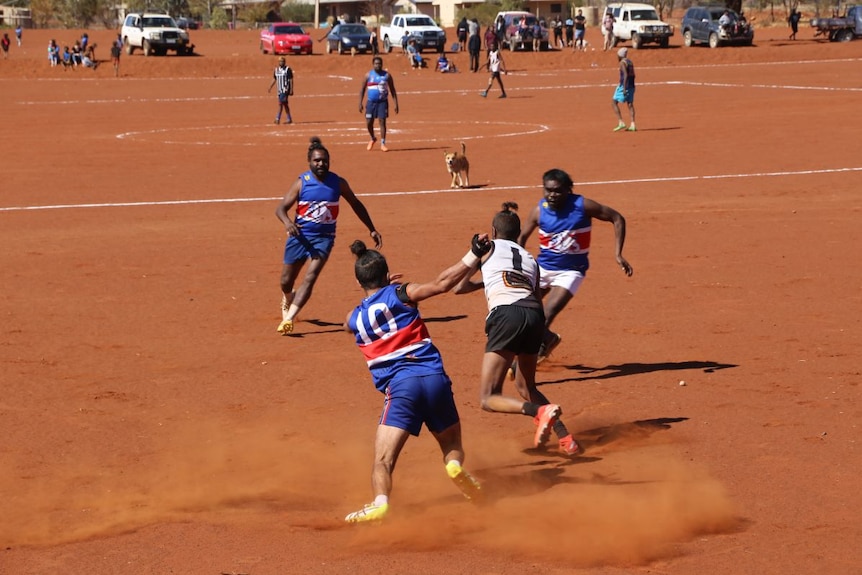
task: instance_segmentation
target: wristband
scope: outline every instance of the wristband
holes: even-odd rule
[[[475,266],[475,265],[479,263],[480,259],[479,257],[472,253],[472,251],[468,251],[466,255],[462,259],[461,261],[466,267],[471,268]]]

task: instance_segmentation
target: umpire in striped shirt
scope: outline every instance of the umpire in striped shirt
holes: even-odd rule
[[[292,119],[289,104],[289,96],[293,96],[293,72],[291,68],[287,66],[285,57],[281,56],[278,61],[278,65],[275,69],[273,75],[273,80],[267,91],[271,93],[272,88],[277,85],[278,104],[278,112],[274,121],[276,125],[280,124],[283,110],[286,115],[286,124],[292,124]]]

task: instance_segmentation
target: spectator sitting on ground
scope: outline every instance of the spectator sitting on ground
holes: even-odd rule
[[[455,64],[450,62],[446,56],[445,53],[441,53],[438,59],[437,64],[436,71],[444,73],[456,72]]]
[[[82,58],[82,62],[83,66],[93,68],[94,70],[98,68],[99,62],[95,58],[94,52],[95,54],[96,43],[88,46],[87,50],[83,53]]]

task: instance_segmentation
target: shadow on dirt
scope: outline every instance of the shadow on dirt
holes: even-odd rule
[[[476,470],[477,475],[483,479],[484,501],[489,503],[499,499],[530,495],[541,492],[560,484],[594,484],[616,486],[649,483],[645,481],[633,481],[618,479],[613,476],[599,473],[584,474],[579,477],[565,476],[565,468],[572,465],[580,465],[601,461],[602,457],[589,455],[591,450],[602,448],[601,453],[612,451],[615,443],[622,449],[644,444],[655,433],[671,429],[672,424],[688,421],[687,417],[666,417],[615,424],[573,433],[582,449],[582,454],[574,457],[563,456],[550,449],[525,449],[524,454],[542,456],[529,462]]]
[[[684,361],[682,362],[638,363],[628,363],[616,365],[609,365],[602,367],[592,367],[579,364],[564,366],[566,370],[576,371],[585,375],[581,377],[573,377],[547,381],[537,382],[537,385],[544,385],[559,384],[577,381],[601,380],[655,372],[691,370],[701,370],[705,373],[712,373],[718,370],[739,367],[735,364],[723,363],[711,361]]]

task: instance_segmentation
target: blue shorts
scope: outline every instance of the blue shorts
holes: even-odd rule
[[[585,30],[579,29],[575,29],[575,39],[583,39],[585,34]]]
[[[366,106],[366,119],[374,119],[372,118],[384,119],[388,118],[388,98],[387,100],[375,101],[367,101]]]
[[[624,91],[622,86],[617,86],[613,98],[614,101],[618,102],[633,103],[634,97],[635,88],[633,87],[626,91]]]
[[[293,236],[289,237],[285,245],[283,261],[284,264],[291,264],[311,258],[313,259],[326,258],[332,250],[334,243],[336,237],[327,235],[322,236],[306,235],[301,234],[298,236]]]
[[[283,92],[278,94],[278,101],[281,103],[287,103],[288,101],[289,94],[287,92]]]
[[[432,433],[442,432],[460,421],[451,386],[451,382],[445,373],[418,375],[395,379],[387,389],[379,424],[406,430],[412,435],[419,436],[423,422]]]

